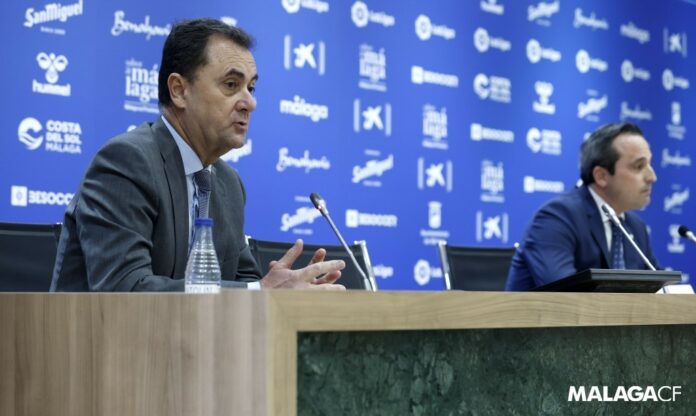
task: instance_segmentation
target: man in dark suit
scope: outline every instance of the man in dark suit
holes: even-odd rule
[[[79,189],[66,211],[51,286],[51,291],[183,291],[185,266],[191,241],[192,222],[202,208],[214,221],[213,236],[223,280],[222,287],[337,289],[344,288],[334,284],[345,264],[341,261],[324,261],[325,250],[317,251],[310,265],[298,270],[290,269],[302,250],[301,239],[262,277],[244,239],[244,219],[245,191],[237,172],[218,158],[231,149],[243,146],[251,114],[257,105],[253,94],[257,78],[256,63],[250,51],[253,41],[244,31],[215,20],[199,19],[179,23],[173,28],[164,45],[159,80],[159,95],[161,118],[111,140],[98,152],[87,171]]]
[[[628,123],[615,123],[600,127],[581,146],[580,167],[583,185],[550,201],[535,214],[513,258],[505,290],[519,291],[538,287],[589,268],[648,269],[640,256],[600,208],[602,204],[608,204],[622,220],[625,228],[653,265],[658,265],[651,249],[646,225],[636,214],[628,211],[644,207],[649,203],[652,185],[657,179],[651,164],[652,154],[641,130],[635,125]]]

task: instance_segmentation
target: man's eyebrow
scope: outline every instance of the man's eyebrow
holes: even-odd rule
[[[234,68],[231,68],[226,72],[224,76],[226,77],[230,76],[234,76],[240,78],[245,78],[245,74],[242,72]],[[259,77],[256,73],[251,79],[250,81],[257,81]]]

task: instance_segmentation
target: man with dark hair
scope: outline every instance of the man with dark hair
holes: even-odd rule
[[[648,269],[638,254],[600,207],[607,203],[621,219],[626,229],[653,265],[658,265],[651,250],[647,229],[643,221],[635,214],[628,211],[645,207],[650,201],[652,185],[657,179],[651,164],[652,154],[641,130],[635,125],[628,123],[615,123],[600,127],[581,145],[580,170],[583,185],[547,202],[535,215],[513,257],[506,288],[513,291],[533,289],[589,268]]]
[[[211,217],[214,221],[213,236],[223,280],[222,287],[333,289],[344,289],[334,284],[345,264],[341,261],[324,261],[325,250],[318,250],[310,264],[302,269],[290,270],[302,250],[301,239],[274,265],[263,279],[244,239],[244,219],[245,191],[237,172],[218,158],[232,149],[243,146],[251,114],[257,105],[253,94],[258,77],[254,58],[249,49],[254,41],[243,31],[212,19],[196,19],[182,22],[174,26],[164,45],[159,80],[160,118],[110,140],[97,153],[86,173],[79,190],[66,210],[51,286],[51,291],[183,291],[185,266],[192,238],[192,222],[197,217]]]

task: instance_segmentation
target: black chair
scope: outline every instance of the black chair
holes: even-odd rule
[[[317,249],[323,248],[327,251],[326,260],[342,260],[347,264],[338,283],[344,285],[347,289],[370,290],[365,284],[364,280],[353,264],[349,256],[342,246],[332,246],[308,244],[304,243],[303,251],[295,263],[294,268],[306,267]],[[294,243],[259,240],[247,237],[247,241],[251,252],[261,269],[263,276],[268,272],[270,262],[281,258]],[[374,273],[371,264],[366,243],[362,241],[358,241],[349,247],[358,263],[365,272],[374,289],[377,290]]]
[[[49,290],[57,248],[57,242],[60,236],[61,224],[34,224],[0,223],[0,291],[25,292],[45,292]]]
[[[439,242],[438,249],[447,290],[488,291],[500,291],[504,290],[512,257],[516,249],[515,247],[507,248],[498,248],[451,246],[443,242]]]

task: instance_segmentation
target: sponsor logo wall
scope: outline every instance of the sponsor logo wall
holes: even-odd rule
[[[696,228],[690,196],[696,180],[691,161],[696,149],[691,133],[696,102],[692,84],[696,62],[688,41],[695,39],[696,5],[681,0],[649,1],[637,8],[627,1],[501,0],[418,2],[303,0],[266,0],[247,4],[186,4],[187,16],[213,16],[248,30],[257,40],[256,56],[260,77],[256,94],[257,104],[246,145],[221,157],[240,172],[247,190],[247,233],[260,239],[336,244],[334,235],[308,199],[309,192],[321,193],[347,240],[366,240],[382,289],[444,289],[436,248],[440,240],[455,245],[510,246],[519,240],[533,213],[542,203],[576,186],[578,149],[588,132],[611,120],[639,123],[650,141],[657,178],[651,205],[640,214],[652,229],[653,247],[662,266],[695,274],[696,266],[687,260],[696,248],[676,235],[679,223]],[[0,70],[8,82],[2,97],[0,167],[0,221],[40,223],[59,222],[96,150],[109,138],[158,118],[158,81],[161,47],[174,22],[183,18],[177,8],[128,0],[113,4],[89,0],[62,2],[34,0],[27,2],[4,2],[0,8],[0,19],[10,40],[4,48],[11,63]]]

